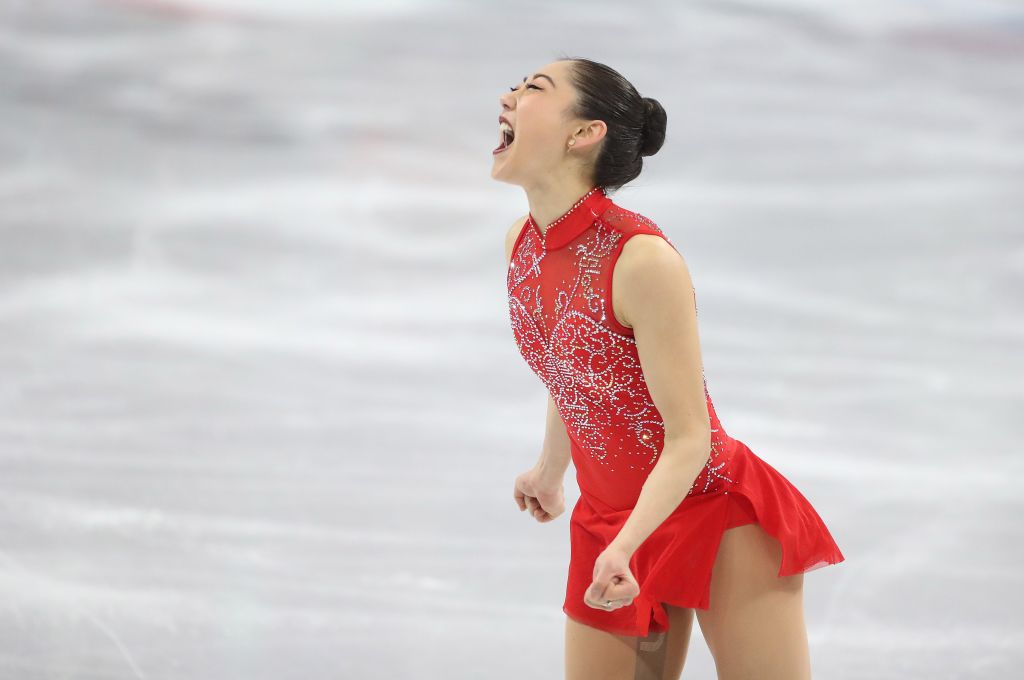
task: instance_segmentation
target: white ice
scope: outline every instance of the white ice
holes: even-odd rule
[[[848,559],[805,576],[806,607],[815,677],[835,680],[1006,678],[1024,663],[1021,421],[1024,325],[1024,8],[1014,2],[602,2],[381,2],[2,0],[0,4],[0,657],[0,677],[18,679],[561,678],[569,514],[540,525],[515,509],[512,480],[537,459],[546,395],[515,349],[504,308],[504,229],[528,209],[521,189],[489,179],[500,95],[535,68],[566,53],[607,62],[664,105],[669,116],[667,143],[616,201],[657,221],[685,255],[696,285],[706,378],[723,426],[796,484],[821,513]],[[713,663],[696,627],[684,678],[713,677]],[[569,471],[568,507],[579,494]]]

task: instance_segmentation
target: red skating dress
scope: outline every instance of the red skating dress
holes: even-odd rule
[[[592,583],[594,560],[615,537],[637,501],[644,482],[658,460],[664,437],[663,421],[647,389],[631,329],[619,324],[612,313],[611,282],[613,267],[625,242],[634,234],[654,234],[671,241],[652,220],[617,206],[601,187],[594,187],[542,234],[530,215],[515,242],[507,277],[509,311],[514,337],[524,359],[549,390],[568,432],[580,495],[569,519],[571,555],[563,611],[573,619],[610,632],[634,636],[668,630],[668,617],[662,603],[704,609],[709,607],[711,571],[724,530],[755,521],[781,543],[783,556],[778,576],[788,576],[845,560],[824,522],[806,498],[783,475],[723,430],[703,380],[712,431],[709,458],[683,501],[633,554],[629,565],[641,588],[632,605],[607,612],[584,604],[584,590]]]

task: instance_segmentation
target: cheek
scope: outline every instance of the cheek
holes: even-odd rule
[[[562,143],[559,130],[562,123],[558,113],[553,111],[537,102],[530,102],[521,108],[518,128],[523,137],[517,137],[517,141],[525,141],[524,146],[530,147],[532,151],[543,151],[550,148],[557,150],[558,146]]]
[[[522,138],[517,137],[517,141],[523,141],[525,147],[529,147],[533,153],[539,152],[544,153],[547,149],[556,150],[561,143],[556,121],[548,121],[531,119],[528,126],[522,129]]]

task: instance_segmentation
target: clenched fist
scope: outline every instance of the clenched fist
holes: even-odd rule
[[[537,466],[515,478],[514,497],[521,511],[528,509],[538,522],[547,522],[554,519],[564,512],[564,486],[561,478],[547,478],[539,473]]]

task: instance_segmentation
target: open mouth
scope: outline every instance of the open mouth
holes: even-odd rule
[[[492,151],[492,156],[501,153],[510,147],[514,140],[514,130],[506,123],[502,122],[499,126],[500,142],[498,146]]]

